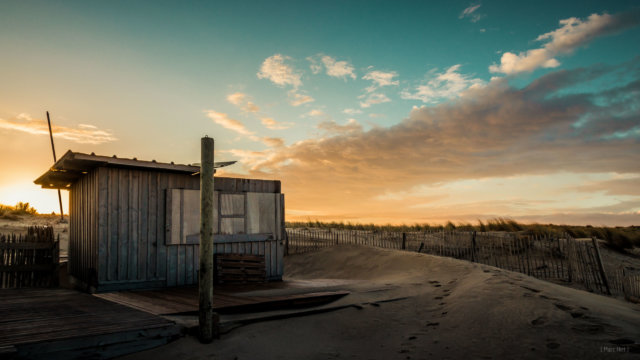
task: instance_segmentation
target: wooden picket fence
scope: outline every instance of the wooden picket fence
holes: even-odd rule
[[[298,254],[338,245],[361,245],[417,252],[449,257],[485,264],[529,275],[538,278],[580,287],[588,291],[609,295],[622,296],[629,301],[638,302],[640,298],[640,271],[630,268],[609,269],[603,264],[596,239],[576,239],[566,234],[561,236],[549,235],[530,235],[518,233],[494,232],[439,231],[417,232],[398,232],[313,228],[286,228],[285,254]]]
[[[0,235],[0,288],[48,287],[58,286],[59,238],[55,239],[52,227],[29,227],[26,234],[15,235],[17,234]]]

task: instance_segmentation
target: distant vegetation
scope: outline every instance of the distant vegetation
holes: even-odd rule
[[[388,225],[358,224],[339,222],[322,222],[318,221],[298,222],[287,222],[286,226],[291,228],[302,227],[330,228],[375,231],[389,231],[408,232],[442,230],[476,231],[480,232],[493,231],[522,232],[528,234],[546,234],[559,235],[566,233],[575,238],[585,238],[594,237],[606,240],[610,247],[620,250],[640,247],[640,226],[618,227],[594,227],[590,225],[582,226],[546,224],[523,224],[511,219],[498,218],[483,222],[479,220],[477,224],[448,222],[444,225],[419,224],[409,225]]]
[[[0,218],[3,219],[14,220],[18,220],[20,215],[37,215],[37,210],[31,206],[28,202],[24,203],[19,201],[15,206],[9,206],[0,204]]]

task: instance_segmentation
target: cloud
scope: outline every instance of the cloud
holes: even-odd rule
[[[554,57],[561,55],[569,54],[579,47],[583,46],[597,38],[617,33],[640,24],[640,11],[634,11],[612,15],[606,13],[600,14],[592,14],[585,20],[573,17],[559,21],[561,26],[557,29],[537,37],[535,41],[547,41],[541,48],[528,50],[517,54],[510,52],[505,52],[502,56],[499,64],[493,64],[488,69],[494,73],[503,73],[509,75],[532,71],[539,68],[554,68],[560,65],[559,61]]]
[[[274,130],[280,130],[287,129],[293,126],[293,123],[283,122],[278,122],[275,120],[271,118],[267,117],[263,117],[262,119],[261,117],[261,123],[266,127],[269,129]]]
[[[243,123],[238,120],[233,119],[229,117],[226,113],[222,113],[211,110],[206,110],[206,115],[217,124],[225,128],[233,131],[239,134],[249,136],[254,134],[253,132],[249,131]]]
[[[317,109],[313,109],[306,114],[307,115],[312,117],[325,116],[326,116],[326,113],[324,111]]]
[[[476,22],[483,18],[485,15],[477,13],[476,11],[481,7],[481,4],[474,4],[476,5],[471,5],[463,10],[459,15],[459,19],[463,19],[466,18],[470,19],[470,21],[475,23]]]
[[[117,140],[109,130],[101,130],[94,125],[84,124],[79,124],[77,128],[54,125],[52,127],[53,136],[59,138],[82,144],[99,144],[112,142]],[[8,119],[4,119],[0,118],[0,128],[36,135],[49,135],[49,130],[47,122],[42,119],[34,119],[28,114],[22,113],[14,118]]]
[[[318,55],[306,58],[311,63],[310,68],[313,74],[317,74],[321,72],[323,68],[326,70],[326,74],[332,77],[341,78],[345,80],[348,77],[356,80],[355,68],[347,61],[338,61],[333,57],[326,55],[318,54]]]
[[[360,114],[362,113],[362,110],[358,109],[346,108],[348,109],[344,109],[342,112],[349,115]]]
[[[227,95],[227,101],[232,104],[242,109],[243,111],[253,113],[259,112],[260,110],[259,106],[250,101],[248,96],[243,93],[238,92]]]
[[[395,86],[399,85],[399,81],[393,79],[399,75],[395,71],[387,72],[375,70],[369,72],[361,78],[365,80],[369,80],[373,82],[372,86],[369,87],[365,90],[368,92],[372,92],[376,90],[381,87],[388,86]]]
[[[432,74],[426,82],[416,87],[414,91],[404,90],[401,94],[402,99],[411,99],[420,100],[425,103],[434,103],[445,99],[454,98],[460,96],[462,92],[470,88],[475,88],[484,86],[485,82],[480,79],[459,73],[460,64],[449,67],[445,72]]]
[[[308,95],[299,92],[294,90],[288,92],[289,102],[292,106],[296,107],[302,105],[306,103],[314,102],[315,100],[314,98]]]
[[[332,135],[343,135],[352,133],[356,132],[357,133],[362,132],[362,126],[354,119],[349,119],[346,124],[342,125],[338,124],[333,120],[328,120],[320,122],[317,126],[318,129],[324,130]]]
[[[363,108],[368,108],[373,105],[378,104],[389,102],[391,101],[385,94],[379,93],[371,93],[364,96],[365,100],[360,102],[360,106]]]
[[[625,138],[606,138],[608,134],[623,132],[638,126],[640,117],[640,99],[628,95],[640,93],[640,58],[616,67],[598,66],[549,73],[523,88],[511,87],[506,79],[494,80],[481,89],[468,89],[464,96],[445,103],[413,109],[407,118],[390,127],[375,127],[366,131],[360,130],[353,124],[351,131],[339,132],[346,125],[326,122],[318,126],[333,131],[332,136],[306,139],[244,160],[250,176],[278,178],[287,184],[287,194],[294,208],[304,210],[312,204],[316,210],[345,214],[359,213],[360,218],[392,216],[396,210],[382,207],[375,196],[423,185],[431,185],[468,179],[554,174],[558,172],[635,174],[636,179],[640,173],[640,135],[632,134]],[[591,93],[575,93],[566,89],[591,88],[588,82],[615,76],[626,78],[627,83],[618,83],[610,89]],[[579,127],[573,126],[584,117],[590,119]],[[328,190],[327,184],[341,184]],[[397,214],[407,216],[410,212],[405,211]],[[403,208],[416,203],[411,200]],[[309,189],[327,189],[322,191],[309,191]]]
[[[255,135],[255,132],[248,130],[244,124],[237,120],[230,118],[227,114],[218,112],[211,110],[207,110],[205,115],[217,124],[223,127],[246,137],[253,141],[260,142],[271,147],[280,147],[284,145],[283,139],[270,137],[260,137]]]
[[[227,101],[232,104],[236,105],[240,105],[245,101],[247,97],[244,93],[237,92],[235,93],[229,94],[227,97]]]
[[[609,195],[619,195],[640,196],[640,185],[640,177],[633,177],[629,178],[622,178],[596,182],[578,187],[576,190],[586,192],[603,192]]]
[[[284,145],[284,142],[282,138],[266,137],[261,138],[261,140],[265,145],[273,147],[280,147]]]
[[[265,127],[272,130],[278,130],[287,129],[293,126],[293,123],[279,122],[270,117],[259,114],[260,110],[259,106],[250,101],[250,97],[246,94],[239,92],[238,92],[227,95],[227,101],[235,105],[246,112],[253,113],[256,118],[260,120]],[[225,124],[232,127],[226,127],[238,132],[236,129],[241,129],[241,134],[247,135],[245,126],[237,120],[229,119],[226,114],[214,112],[210,117],[216,121],[221,121],[220,125]],[[273,141],[266,141],[270,144],[273,144]]]
[[[313,74],[318,74],[322,71],[323,67],[322,66],[317,60],[315,57],[307,57],[307,59],[310,63],[310,68]]]
[[[327,71],[327,75],[344,79],[348,77],[356,80],[356,76],[354,72],[354,67],[346,61],[337,61],[333,58],[329,56],[323,56],[322,61]]]
[[[297,72],[292,66],[286,64],[285,62],[292,59],[290,57],[279,54],[275,54],[265,59],[262,64],[260,70],[257,74],[258,78],[263,79],[267,79],[277,85],[281,86],[290,85],[296,88],[300,87],[302,84],[301,77],[301,73]]]

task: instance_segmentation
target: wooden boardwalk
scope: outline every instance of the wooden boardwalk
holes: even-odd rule
[[[86,294],[66,289],[0,289],[0,358],[32,358],[55,359],[86,358],[98,359],[107,358],[142,350],[165,344],[180,335],[181,329],[172,322],[160,317]]]
[[[255,312],[324,304],[349,294],[345,291],[311,291],[295,294],[278,294],[258,296],[248,296],[238,294],[239,290],[248,291],[252,285],[239,285],[224,288],[218,287],[214,291],[213,306],[215,311],[222,314],[245,312]],[[94,296],[122,304],[157,315],[186,314],[198,314],[198,287],[182,287],[156,290],[134,291],[136,290],[95,294]]]

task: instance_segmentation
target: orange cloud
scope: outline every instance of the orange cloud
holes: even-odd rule
[[[241,122],[237,120],[230,118],[226,113],[222,113],[211,110],[207,110],[206,115],[217,124],[223,127],[238,133],[242,135],[253,135],[254,133],[248,130],[245,125]]]
[[[99,144],[116,141],[117,140],[109,130],[101,130],[92,125],[84,124],[79,124],[77,128],[73,128],[55,125],[52,128],[53,136],[82,144]],[[35,119],[27,114],[21,114],[11,119],[0,119],[0,128],[27,133],[35,135],[49,135],[49,130],[47,122],[41,119]]]
[[[261,118],[261,122],[264,126],[268,128],[268,129],[275,130],[287,129],[293,126],[293,123],[285,122],[279,122],[271,118],[266,117],[262,117],[264,118]]]
[[[574,94],[561,91],[612,73],[612,69],[600,67],[555,72],[538,79],[523,89],[511,88],[505,80],[496,79],[481,89],[468,89],[464,96],[451,102],[428,107],[414,108],[406,119],[388,128],[376,127],[364,132],[354,124],[339,125],[334,122],[325,122],[318,126],[331,131],[333,136],[313,138],[275,149],[258,152],[244,153],[242,159],[249,176],[281,178],[290,206],[301,211],[315,210],[335,216],[369,218],[379,217],[416,218],[406,206],[421,204],[415,198],[396,203],[397,207],[389,206],[391,199],[380,198],[383,194],[407,191],[409,195],[416,186],[471,179],[555,173],[560,171],[575,173],[640,173],[640,144],[631,129],[637,128],[640,111],[636,97],[620,95],[640,92],[640,79],[631,79],[629,83],[595,94]],[[640,60],[621,66],[626,73],[639,73]],[[490,205],[483,204],[466,213],[471,214]],[[436,216],[437,212],[420,210],[420,214]],[[440,209],[440,215],[451,217],[453,213]],[[579,126],[574,125],[587,116],[589,121]],[[626,202],[617,211],[632,204]],[[457,215],[465,210],[458,206]],[[498,211],[494,216],[505,216]]]

